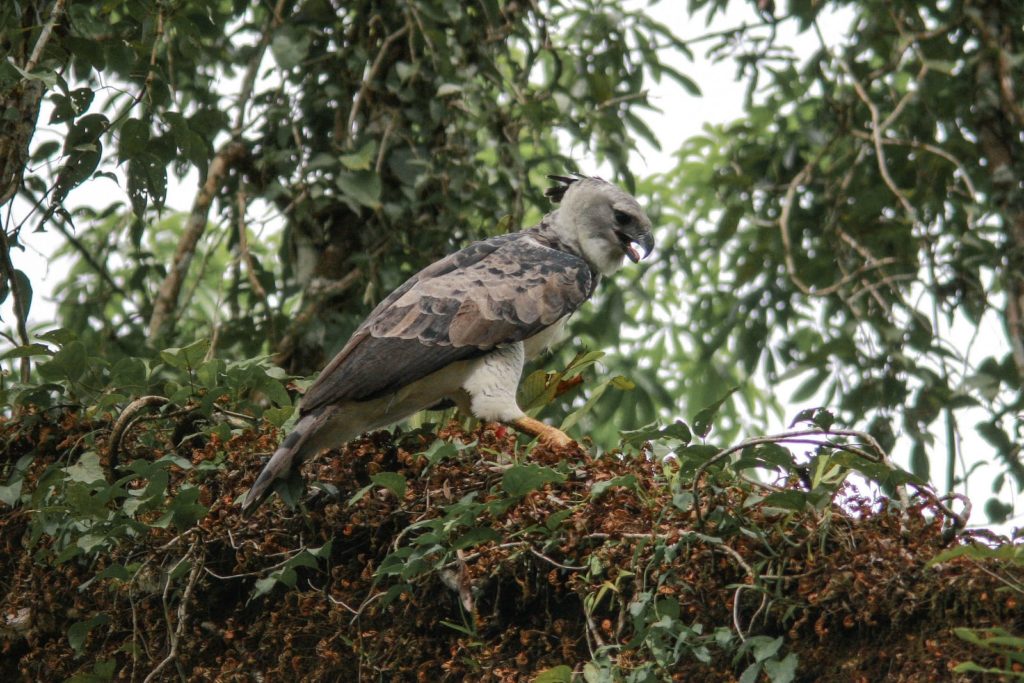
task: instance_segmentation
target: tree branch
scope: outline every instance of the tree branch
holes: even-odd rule
[[[218,151],[210,165],[205,182],[197,195],[187,221],[185,230],[179,241],[171,268],[160,287],[154,305],[150,320],[148,337],[151,342],[171,332],[174,325],[174,314],[177,308],[179,295],[200,238],[205,230],[213,199],[230,169],[248,154],[248,149],[242,142],[233,141],[226,144]]]
[[[66,2],[66,0],[56,0],[51,11],[50,17],[44,26],[36,42],[32,52],[24,67],[25,72],[30,73],[34,70],[41,58],[44,49],[51,36],[56,23],[60,18],[63,13]]]
[[[266,309],[268,329],[270,336],[270,348],[274,347],[277,336],[274,323],[274,319],[267,292],[260,282],[256,274],[254,262],[248,244],[248,239],[246,223],[246,196],[244,190],[240,189],[237,194],[237,225],[239,250],[246,269],[247,278],[254,294],[263,304]]]
[[[293,354],[298,344],[300,336],[305,327],[318,313],[323,302],[329,298],[343,293],[359,281],[363,274],[361,268],[357,267],[350,271],[342,278],[320,288],[314,288],[312,282],[306,293],[308,300],[298,314],[294,316],[288,332],[278,344],[273,360],[275,364],[283,366]]]
[[[204,564],[202,559],[196,551],[199,544],[198,538],[193,544],[189,551],[175,566],[168,574],[163,593],[163,601],[170,645],[167,656],[156,666],[144,680],[145,683],[156,680],[160,672],[176,659],[178,647],[187,622],[189,604],[196,583]],[[188,559],[192,557],[192,565],[186,586],[179,603],[177,611],[178,623],[172,631],[169,611],[167,607],[167,601],[171,580],[170,576],[180,563]]]
[[[383,64],[384,58],[391,44],[407,33],[409,29],[408,23],[406,25],[387,36],[384,40],[368,72],[354,98],[345,129],[343,132],[344,138],[336,143],[340,147],[344,147],[351,140],[354,124],[371,83],[376,79]]]
[[[13,303],[17,330],[21,344],[26,345],[30,344],[27,327],[28,302],[25,301],[25,294],[22,290],[10,256],[10,246],[5,228],[0,227],[0,267],[4,278],[8,281],[13,298]],[[20,370],[22,383],[27,384],[30,380],[30,358],[26,356],[20,359]]]
[[[285,0],[278,0],[273,9],[272,14],[266,21],[256,50],[250,59],[247,70],[242,82],[242,87],[236,102],[237,110],[233,132],[236,136],[243,130],[244,125],[246,105],[252,93],[259,68],[268,45],[269,45],[271,32],[282,23]]]

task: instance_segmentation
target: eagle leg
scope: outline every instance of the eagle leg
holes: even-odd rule
[[[574,440],[560,430],[535,419],[525,416],[511,420],[509,424],[521,432],[539,438],[540,441],[550,446],[564,447],[574,443]]]

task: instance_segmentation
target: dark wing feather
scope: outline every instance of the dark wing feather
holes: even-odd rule
[[[307,392],[302,403],[303,414],[341,400],[367,400],[385,395],[457,361],[478,357],[500,344],[525,340],[581,306],[593,289],[590,269],[581,258],[544,246],[525,233],[515,233],[474,244],[430,266],[414,276],[379,304]]]

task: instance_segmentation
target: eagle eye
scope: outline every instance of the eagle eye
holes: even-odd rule
[[[614,218],[616,223],[620,226],[626,227],[632,222],[633,218],[630,214],[617,209],[613,209]]]

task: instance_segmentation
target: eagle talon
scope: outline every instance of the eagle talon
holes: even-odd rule
[[[560,430],[530,417],[524,416],[509,423],[520,432],[536,437],[544,446],[563,448],[575,443],[573,439]]]
[[[550,432],[540,435],[539,439],[545,446],[563,448],[575,444],[575,440],[559,430],[552,427]]]

